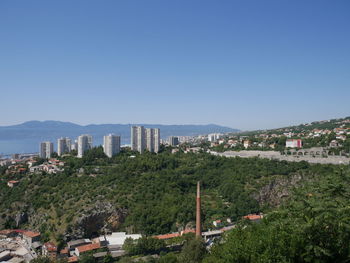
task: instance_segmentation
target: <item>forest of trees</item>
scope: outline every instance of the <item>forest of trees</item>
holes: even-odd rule
[[[182,251],[177,253],[164,250],[164,244],[147,239],[142,239],[140,244],[129,244],[130,257],[137,254],[160,253],[160,257],[149,262],[315,262],[315,257],[320,262],[345,262],[349,255],[350,233],[348,221],[350,217],[349,205],[350,183],[349,166],[321,165],[314,165],[303,162],[290,162],[253,158],[245,159],[214,156],[207,153],[180,153],[172,154],[166,149],[160,154],[145,153],[141,155],[127,151],[122,153],[111,159],[106,158],[101,148],[94,148],[84,158],[64,157],[66,164],[64,173],[52,175],[41,174],[7,175],[2,170],[0,185],[0,221],[2,228],[15,226],[15,215],[19,212],[32,211],[45,216],[45,224],[36,226],[47,240],[58,240],[76,226],[74,224],[81,214],[98,201],[108,201],[116,207],[127,211],[127,215],[119,230],[131,229],[135,232],[149,236],[177,231],[195,220],[195,190],[198,179],[202,184],[202,203],[203,225],[205,229],[212,228],[211,222],[216,219],[230,218],[234,221],[241,221],[242,216],[251,213],[264,212],[267,216],[261,224],[252,224],[242,221],[237,229],[230,233],[208,253],[201,242],[192,238],[184,241]],[[301,179],[298,184],[289,186],[290,197],[284,200],[279,208],[269,206],[265,201],[264,206],[255,198],[263,187],[279,180],[288,180],[296,175]],[[6,182],[12,178],[20,181],[19,185],[13,188],[7,187]],[[24,222],[19,227],[26,228],[32,222]],[[337,257],[344,261],[336,261]],[[128,262],[128,256],[123,261]]]
[[[285,178],[292,173],[307,171],[312,172],[310,165],[306,163],[291,163],[272,161],[257,158],[251,159],[229,159],[204,153],[198,154],[171,153],[166,152],[157,155],[149,153],[130,158],[131,153],[123,153],[112,159],[105,158],[100,148],[96,148],[81,159],[70,157],[65,159],[67,164],[64,173],[53,175],[29,174],[25,176],[21,175],[13,176],[3,175],[4,180],[0,181],[0,215],[3,221],[10,222],[16,212],[23,210],[45,211],[47,228],[56,230],[51,232],[64,232],[73,227],[72,223],[77,216],[83,212],[82,207],[92,207],[96,201],[106,201],[110,202],[120,209],[126,209],[129,213],[121,228],[133,227],[134,231],[146,234],[160,234],[178,230],[179,225],[183,227],[188,223],[194,221],[195,201],[195,187],[198,180],[202,181],[203,195],[203,211],[204,225],[208,226],[213,219],[229,217],[234,221],[244,215],[261,211],[258,203],[250,194],[259,190],[258,179],[277,175]],[[21,182],[16,188],[8,188],[5,183],[10,179],[17,179]],[[84,173],[76,172],[83,167]]]
[[[340,172],[330,173],[321,177],[316,181],[310,182],[295,191],[292,199],[278,209],[270,212],[261,224],[251,224],[247,226],[246,222],[242,222],[240,226],[227,235],[224,243],[216,245],[204,261],[205,263],[236,262],[349,262],[350,258],[350,201],[350,175],[348,167],[346,172]]]

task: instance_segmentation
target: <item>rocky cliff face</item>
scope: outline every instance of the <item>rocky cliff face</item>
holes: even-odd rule
[[[96,236],[102,233],[106,233],[110,232],[117,231],[120,226],[124,221],[128,211],[118,208],[117,208],[108,202],[97,202],[94,207],[86,210],[80,215],[74,223],[71,229],[70,233],[66,233],[66,236],[77,238],[90,237]]]
[[[63,234],[65,239],[68,240],[79,238],[88,238],[97,236],[104,233],[107,233],[119,230],[120,226],[124,221],[128,211],[116,207],[109,202],[99,202],[101,201],[95,203],[93,207],[88,207],[78,214],[75,217],[69,224],[70,226],[67,231]],[[42,226],[44,226],[52,230],[54,226],[47,211],[37,211],[30,207],[18,207],[17,212],[9,213],[5,217],[1,218],[0,225],[0,229],[5,228],[22,228],[34,230],[42,230]],[[5,225],[6,221],[11,222],[11,225]],[[54,228],[55,232],[58,229]]]
[[[277,207],[289,197],[294,187],[296,187],[301,184],[304,178],[300,175],[297,174],[290,177],[276,178],[272,180],[267,184],[260,188],[258,192],[253,195],[253,198],[259,202],[260,206],[268,206]]]
[[[16,214],[15,219],[16,226],[17,228],[21,225],[27,222],[28,220],[28,216],[27,212],[20,212]]]

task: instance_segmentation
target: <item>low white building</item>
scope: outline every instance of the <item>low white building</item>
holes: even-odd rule
[[[6,166],[11,164],[11,161],[9,160],[1,160],[0,162],[0,166]]]
[[[142,235],[140,234],[126,234],[126,232],[115,232],[110,235],[100,236],[99,239],[100,243],[108,242],[106,243],[109,245],[118,246],[122,247],[124,243],[127,238],[132,238],[130,239],[136,240],[142,237]]]

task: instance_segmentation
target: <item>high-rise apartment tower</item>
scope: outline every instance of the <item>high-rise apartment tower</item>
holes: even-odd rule
[[[141,153],[145,150],[146,146],[146,135],[145,128],[142,126],[132,126],[131,129],[131,149],[135,151],[137,151]]]
[[[90,135],[85,134],[78,137],[78,153],[77,157],[80,158],[82,158],[85,152],[90,149],[92,148],[92,136]]]
[[[110,134],[105,136],[104,137],[104,142],[103,147],[104,149],[104,153],[110,158],[120,152],[120,136]]]
[[[41,158],[51,158],[53,151],[53,143],[48,141],[44,142],[41,142],[40,145],[40,152],[39,154]]]
[[[64,155],[62,154],[69,153],[71,150],[71,139],[69,138],[59,138],[57,141],[57,152],[59,156]]]

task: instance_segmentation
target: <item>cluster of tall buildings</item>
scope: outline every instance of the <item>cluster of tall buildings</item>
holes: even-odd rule
[[[149,152],[153,152],[158,153],[160,148],[160,129],[156,128],[144,128],[144,126],[132,126],[131,129],[131,149],[135,151],[142,153],[146,148]]]
[[[146,149],[150,152],[158,153],[160,148],[160,129],[156,128],[145,128],[142,126],[131,126],[131,150],[137,151],[141,153],[145,151]],[[70,138],[64,137],[57,139],[57,153],[59,157],[70,152],[73,150],[77,150],[77,157],[82,158],[85,152],[93,147],[93,140],[92,136],[87,134],[83,134],[78,137],[73,143]],[[104,152],[108,157],[112,157],[120,152],[121,144],[121,137],[113,134],[110,134],[103,137],[103,146]],[[39,156],[42,158],[51,158],[54,151],[53,143],[48,141],[46,142],[40,142],[40,152]]]
[[[78,137],[72,144],[72,139],[65,137],[67,138],[59,138],[57,141],[57,153],[59,157],[65,154],[69,153],[73,150],[77,150],[77,157],[82,158],[85,152],[93,147],[93,140],[92,136],[87,134],[83,134]],[[111,157],[116,154],[120,152],[120,137],[112,134],[104,136],[104,142],[103,146],[105,154],[109,157]],[[53,143],[48,141],[40,143],[39,156],[42,158],[51,158],[54,151]]]

